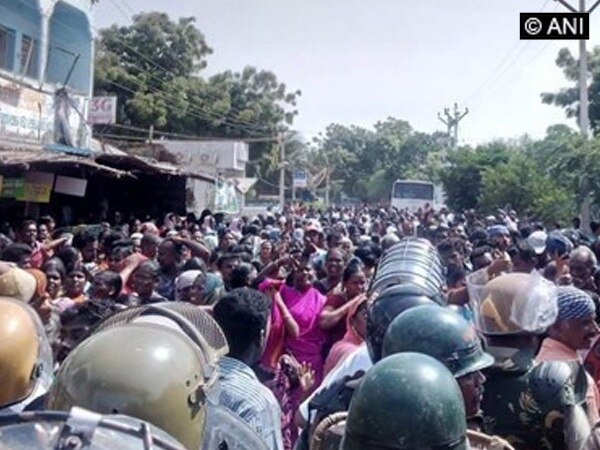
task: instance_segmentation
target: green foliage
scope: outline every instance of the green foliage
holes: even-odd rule
[[[503,141],[497,141],[474,148],[462,147],[448,157],[448,164],[441,172],[441,179],[446,195],[446,202],[449,207],[456,210],[463,210],[477,207],[482,190],[482,182],[483,172],[487,169],[492,170],[500,164],[507,162],[510,155],[514,150],[510,145]]]
[[[488,210],[509,206],[519,212],[546,222],[569,219],[573,215],[575,204],[572,193],[558,183],[531,158],[523,154],[514,153],[506,162],[484,169],[482,176],[482,187],[478,207]]]
[[[149,12],[134,16],[131,26],[114,26],[101,30],[96,48],[95,83],[96,95],[116,95],[118,99],[117,124],[147,128],[151,125],[163,131],[191,135],[229,137],[242,137],[271,136],[292,125],[297,112],[297,100],[301,94],[300,90],[290,91],[272,72],[248,66],[240,72],[226,71],[207,78],[200,76],[207,64],[206,57],[213,52],[192,17],[172,21],[165,13]],[[274,155],[276,150],[271,142],[251,144],[250,157],[254,163],[250,168],[250,175],[276,178]],[[132,134],[116,127],[109,132],[113,134]]]
[[[329,154],[329,164],[335,161],[335,177],[343,181],[343,191],[364,201],[379,202],[388,202],[393,181],[402,178],[417,178],[436,181],[443,162],[443,151],[447,138],[445,134],[435,133],[431,135],[414,131],[408,122],[391,117],[374,124],[374,132],[363,127],[332,124],[327,127],[324,134],[319,136],[314,143],[318,152]]]
[[[556,65],[563,71],[566,79],[574,84],[573,86],[561,89],[555,93],[550,93],[546,92],[541,94],[543,103],[554,105],[564,109],[567,117],[572,118],[579,118],[579,60],[573,56],[569,49],[564,48],[559,51],[556,61]],[[595,135],[600,131],[600,47],[596,47],[590,52],[588,52],[588,72],[587,76],[591,81],[589,88],[589,110],[590,122]]]

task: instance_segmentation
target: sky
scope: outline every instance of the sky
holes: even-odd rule
[[[516,138],[526,133],[535,138],[542,137],[548,125],[563,123],[576,127],[575,121],[567,119],[560,108],[541,103],[540,94],[569,86],[555,61],[559,48],[568,47],[576,54],[577,41],[519,41],[519,12],[565,11],[564,7],[552,0],[198,0],[101,0],[95,8],[95,28],[101,28],[115,23],[130,24],[133,12],[157,10],[168,13],[171,17],[194,16],[208,43],[215,51],[208,59],[207,75],[228,69],[241,70],[247,65],[270,70],[292,90],[301,89],[297,116],[292,127],[309,137],[321,132],[331,123],[369,127],[389,116],[406,120],[417,130],[427,132],[446,129],[437,117],[437,113],[457,102],[460,108],[469,107],[469,113],[461,122],[459,140],[461,144],[475,144],[499,138]],[[589,47],[600,43],[600,7],[591,17]]]

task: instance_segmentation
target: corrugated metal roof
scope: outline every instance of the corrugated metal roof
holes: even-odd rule
[[[122,170],[117,169],[100,164],[89,158],[51,152],[43,150],[40,145],[36,150],[35,147],[17,147],[7,146],[0,143],[0,166],[5,167],[13,167],[28,170],[40,165],[49,166],[59,166],[63,165],[76,166],[83,166],[118,178],[124,176],[134,177],[134,175]]]

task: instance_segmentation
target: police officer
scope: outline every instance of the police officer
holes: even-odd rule
[[[161,303],[139,307],[116,314],[104,323],[97,332],[84,341],[70,353],[58,372],[47,399],[47,410],[69,411],[75,405],[102,414],[126,414],[149,422],[167,432],[189,449],[197,449],[206,444],[210,448],[219,448],[221,441],[232,437],[230,430],[239,430],[241,436],[245,436],[245,429],[236,418],[219,409],[209,410],[209,399],[215,394],[218,358],[227,352],[226,340],[216,322],[204,312],[189,304]],[[205,429],[208,414],[209,438],[219,440],[206,443]],[[258,438],[256,449],[262,448]],[[257,442],[248,437],[247,442]],[[221,433],[219,427],[225,428]]]
[[[46,392],[51,382],[53,366],[52,353],[39,317],[33,309],[23,302],[10,298],[0,297],[0,414],[7,414],[20,412],[33,403]]]
[[[369,306],[367,316],[367,331],[366,344],[360,347],[326,377],[320,387],[300,405],[297,415],[297,423],[301,424],[305,430],[302,438],[297,441],[309,442],[308,434],[312,433],[321,420],[334,413],[347,410],[349,403],[341,400],[346,399],[349,395],[342,395],[342,391],[347,391],[348,380],[356,378],[381,359],[383,340],[387,329],[393,319],[408,309],[423,305],[435,305],[435,303],[422,288],[414,285],[406,284],[387,287]],[[331,401],[332,396],[336,398],[336,402]],[[296,448],[306,448],[297,444]]]
[[[417,306],[426,305],[435,305],[435,302],[427,294],[423,289],[417,286],[407,284],[405,285],[397,285],[387,289],[375,299],[368,309],[367,322],[367,337],[366,342],[371,360],[374,364],[381,359],[383,342],[385,334],[390,324],[397,316],[406,311]]]
[[[396,317],[389,327],[384,338],[383,357],[402,352],[416,352],[426,354],[440,361],[452,372],[462,392],[467,419],[473,428],[478,429],[482,426],[481,400],[484,390],[483,384],[485,379],[481,371],[494,363],[493,357],[484,351],[474,327],[457,312],[435,305],[425,305],[410,309]],[[469,430],[468,437],[472,448],[493,449],[510,449],[509,445],[499,437],[487,435]]]
[[[483,371],[487,379],[482,403],[486,432],[504,437],[515,447],[525,450],[547,450],[567,448],[579,448],[590,432],[590,426],[585,415],[587,383],[583,366],[577,362],[546,362],[535,365],[534,359],[539,343],[539,337],[555,320],[557,311],[554,287],[536,274],[510,273],[498,277],[488,282],[483,289],[471,290],[471,300],[476,321],[486,340],[486,349],[495,357],[496,363]]]
[[[414,352],[423,353],[433,357],[443,363],[455,376],[463,394],[467,418],[474,418],[481,413],[480,404],[485,378],[481,371],[495,362],[492,356],[484,352],[474,327],[456,312],[436,305],[426,305],[410,309],[396,317],[389,327],[384,338],[383,351],[383,357],[402,352]]]
[[[460,389],[453,376],[443,364],[427,355],[407,352],[390,356],[382,360],[369,370],[353,397],[346,424],[345,434],[340,449],[345,450],[416,449],[468,450],[464,404]]]

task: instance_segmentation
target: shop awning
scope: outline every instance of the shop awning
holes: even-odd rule
[[[209,182],[215,182],[216,178],[214,176],[204,173],[188,171],[183,167],[168,162],[158,161],[155,159],[125,152],[109,144],[93,140],[92,147],[94,151],[93,156],[96,162],[133,173],[160,174],[175,176],[180,176],[203,180]]]
[[[32,147],[3,147],[0,143],[0,169],[5,168],[12,168],[25,170],[36,169],[57,169],[64,167],[86,168],[95,171],[117,178],[124,177],[135,177],[126,171],[121,170],[98,163],[90,158],[51,152],[45,150],[40,147],[36,149]]]

